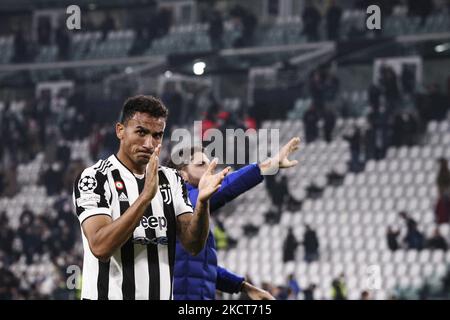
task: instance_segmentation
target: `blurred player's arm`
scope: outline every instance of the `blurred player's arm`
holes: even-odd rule
[[[256,287],[246,281],[244,277],[239,276],[228,270],[218,265],[217,270],[217,279],[216,286],[218,290],[228,293],[232,294],[241,292],[245,292],[252,300],[274,300],[274,297],[268,292],[262,289]]]
[[[193,214],[181,214],[177,216],[177,234],[183,247],[191,254],[194,255],[198,254],[203,248],[206,242],[209,231],[209,201],[211,197],[221,186],[222,181],[229,171],[231,169],[228,167],[219,172],[214,175],[214,170],[217,165],[217,159],[214,159],[200,180],[198,187],[199,191],[195,207]],[[181,188],[185,188],[184,183]]]
[[[107,261],[117,249],[121,247],[130,237],[142,218],[151,201],[155,195],[158,189],[158,158],[160,147],[158,147],[152,155],[147,166],[145,183],[143,191],[132,205],[117,219],[113,221],[111,217],[107,215],[95,215],[88,218],[82,223],[83,231],[88,241],[91,252],[101,261]]]

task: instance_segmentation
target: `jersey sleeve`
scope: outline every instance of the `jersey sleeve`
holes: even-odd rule
[[[174,183],[175,185],[173,189],[174,191],[173,196],[175,215],[177,216],[184,213],[193,213],[193,207],[190,201],[188,196],[188,192],[183,179],[175,170],[171,172],[173,172],[174,176]]]
[[[95,215],[112,215],[111,210],[111,193],[107,178],[107,176],[91,168],[87,168],[82,172],[74,182],[73,191],[73,199],[76,210],[76,213],[81,224],[88,218]]]

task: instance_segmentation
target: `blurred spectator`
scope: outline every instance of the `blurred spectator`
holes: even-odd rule
[[[366,160],[373,159],[379,160],[385,157],[385,154],[389,145],[389,118],[384,108],[372,108],[367,117],[369,127],[366,133],[366,153],[365,158]],[[411,123],[413,121],[408,117],[407,118],[409,122],[407,123]],[[411,127],[405,126],[405,131]],[[397,132],[394,131],[394,135],[397,136]]]
[[[38,18],[37,26],[37,30],[38,44],[41,46],[49,46],[51,43],[52,28],[51,21],[49,16],[42,16]]]
[[[405,244],[408,249],[414,249],[419,250],[423,249],[424,245],[424,237],[422,233],[418,230],[417,222],[406,213],[407,212],[402,211],[401,213],[400,211],[400,217],[404,219],[406,224],[407,229],[404,241]]]
[[[303,244],[305,253],[304,260],[308,263],[318,260],[319,256],[319,243],[317,235],[315,231],[308,225],[305,226],[306,229],[304,233],[303,240],[302,244]]]
[[[365,290],[361,292],[361,295],[360,300],[372,300],[371,296],[370,295],[369,291]]]
[[[234,24],[237,30],[241,30],[240,36],[236,38],[233,44],[233,47],[236,48],[250,46],[253,40],[255,30],[258,23],[257,17],[251,12],[242,6],[238,4],[232,7],[230,11],[230,16],[234,19]]]
[[[415,144],[417,140],[417,136],[419,132],[419,128],[418,124],[416,120],[409,112],[404,111],[397,114],[394,118],[393,129],[392,127],[393,133],[393,145],[397,147],[404,146],[411,146]]]
[[[363,145],[363,138],[361,130],[359,127],[355,127],[352,132],[346,135],[344,135],[344,139],[345,139],[349,142],[350,146],[351,158],[349,167],[351,172],[358,172],[362,169],[361,152]]]
[[[397,109],[398,105],[397,106],[400,96],[400,92],[398,86],[397,80],[397,76],[393,68],[387,65],[382,65],[380,68],[380,74],[379,85],[385,97],[386,101],[386,105],[388,114],[391,114]]]
[[[377,110],[380,106],[380,101],[381,91],[379,87],[375,84],[371,84],[368,90],[368,95],[369,103],[372,109]]]
[[[289,227],[287,236],[284,241],[283,246],[283,262],[295,261],[295,256],[297,248],[299,244],[299,243],[294,234],[293,231],[292,227]]]
[[[214,227],[214,237],[216,242],[216,246],[218,250],[227,250],[228,248],[232,248],[236,246],[237,242],[238,241],[230,237],[227,233],[222,220],[220,217],[216,217],[216,219],[214,219],[215,224]]]
[[[71,47],[71,38],[70,38],[66,28],[65,28],[63,24],[60,24],[60,26],[56,28],[55,33],[55,41],[58,48],[58,58],[61,60],[68,60],[69,58],[69,54]]]
[[[104,40],[106,39],[108,34],[110,31],[114,31],[116,29],[116,25],[115,20],[110,13],[106,13],[106,15],[100,27],[102,34],[102,40]]]
[[[28,50],[27,43],[24,32],[21,28],[15,32],[14,37],[14,44],[13,42],[14,48],[12,60],[13,62],[18,63],[26,61],[28,58]]]
[[[387,241],[388,247],[391,251],[395,251],[398,249],[399,249],[398,237],[401,231],[393,229],[390,225],[388,228],[387,235]]]
[[[420,25],[423,26],[421,27],[425,26],[428,15],[432,12],[433,8],[433,1],[431,0],[409,0],[407,1],[408,11],[408,15],[413,16],[419,16],[421,19]]]
[[[171,111],[171,117],[169,117],[166,126],[169,133],[173,126],[178,126],[182,123],[184,123],[184,119],[182,118],[183,112],[183,98],[179,91],[176,88],[175,82],[168,81],[165,84],[163,92],[161,96],[161,99],[164,103]]]
[[[294,276],[294,274],[289,274],[288,279],[288,287],[291,291],[292,298],[295,300],[297,299],[299,294],[301,291],[301,289],[297,281]]]
[[[321,15],[319,11],[316,7],[313,1],[307,0],[302,14],[303,24],[303,34],[305,34],[309,42],[318,41],[319,37],[318,30],[321,19]]]
[[[328,143],[332,141],[333,133],[336,123],[336,116],[333,110],[326,109],[323,116],[324,124],[324,138],[327,143],[328,141]]]
[[[316,288],[316,284],[312,283],[303,291],[304,296],[304,300],[315,300],[314,296],[314,292]]]
[[[426,247],[430,249],[433,249],[447,251],[448,248],[448,244],[446,240],[442,235],[438,227],[436,227],[434,231],[432,236],[427,240]]]
[[[450,220],[450,171],[449,171],[447,159],[443,158],[439,158],[439,170],[436,181],[438,189],[438,200],[436,204],[435,211],[436,223],[440,224],[443,223],[448,223]]]
[[[42,177],[42,181],[46,188],[48,194],[50,195],[54,195],[61,191],[63,187],[63,173],[61,164],[57,162],[55,162],[50,165],[44,172]]]
[[[326,14],[327,31],[328,39],[332,41],[339,40],[340,30],[340,25],[341,21],[342,11],[341,7],[337,4],[335,0],[331,0],[328,8]]]
[[[318,125],[319,121],[319,115],[314,105],[311,105],[308,110],[304,113],[302,121],[303,121],[305,133],[305,137],[306,143],[310,143],[315,141],[318,137],[319,131]]]
[[[332,281],[332,293],[331,295],[333,300],[346,300],[347,298],[347,288],[345,282],[344,276],[342,273],[340,276]]]
[[[222,48],[223,46],[223,33],[224,29],[222,16],[220,12],[217,10],[213,10],[210,17],[208,22],[209,26],[208,33],[211,45],[213,50],[217,50]]]
[[[404,64],[402,68],[401,77],[402,86],[404,93],[409,94],[413,94],[415,90],[416,86],[416,75],[415,70],[416,72],[416,67],[417,66],[413,65]]]

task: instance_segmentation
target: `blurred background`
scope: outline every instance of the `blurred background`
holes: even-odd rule
[[[169,133],[177,127],[192,129],[193,121],[201,120],[204,128],[262,128],[279,129],[282,144],[294,136],[301,136],[303,145],[298,155],[301,164],[274,177],[267,177],[262,184],[234,201],[213,217],[220,264],[249,278],[255,284],[268,290],[279,299],[450,299],[450,174],[447,163],[450,157],[450,0],[361,1],[249,0],[244,1],[168,0],[1,0],[0,11],[0,299],[79,299],[79,291],[68,289],[69,266],[82,266],[82,247],[79,223],[72,210],[72,181],[81,170],[116,151],[117,143],[113,127],[125,98],[139,93],[160,96],[170,110],[163,157],[167,159],[170,149]],[[366,8],[376,3],[381,10],[381,30],[368,30]],[[66,8],[74,3],[81,8],[81,29],[68,30]],[[218,294],[217,299],[245,299],[238,295]],[[234,141],[227,141],[227,147],[234,148]]]

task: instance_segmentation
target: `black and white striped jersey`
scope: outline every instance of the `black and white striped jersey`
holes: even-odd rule
[[[172,299],[173,273],[175,254],[176,226],[176,216],[186,213],[192,213],[193,209],[189,201],[188,195],[182,179],[175,170],[161,166],[158,170],[159,178],[159,190],[133,234],[123,246],[117,250],[108,262],[103,262],[97,259],[90,250],[88,242],[82,230],[82,238],[84,250],[84,256],[82,282],[82,299],[138,299],[165,300]],[[73,199],[80,225],[89,218],[96,215],[108,215],[114,220],[119,218],[133,203],[142,191],[144,186],[144,178],[140,179],[133,174],[115,155],[111,155],[108,159],[99,161],[94,165],[85,169],[76,180],[74,186]]]

